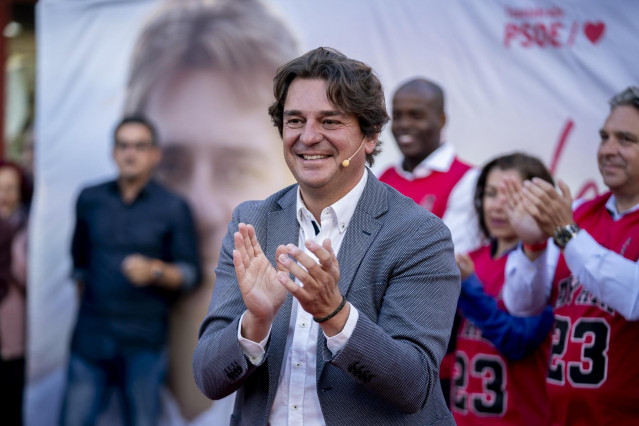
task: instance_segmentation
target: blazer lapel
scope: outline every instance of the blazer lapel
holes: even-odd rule
[[[373,174],[369,172],[367,183],[350,222],[338,255],[338,261],[340,269],[340,280],[338,284],[342,294],[346,296],[353,282],[355,274],[365,255],[384,222],[379,217],[388,210],[386,194],[384,186]]]
[[[338,284],[341,294],[348,298],[348,292],[355,278],[356,273],[362,261],[370,246],[375,239],[383,224],[382,216],[388,209],[387,198],[384,185],[369,171],[367,183],[349,224],[337,257],[340,270],[340,279]],[[317,354],[317,367],[316,376],[318,383],[324,367],[323,349],[325,344],[325,338],[321,330],[318,335]]]
[[[267,258],[276,267],[275,260],[276,250],[279,245],[285,245],[291,243],[297,245],[299,238],[299,226],[296,219],[296,206],[297,186],[288,191],[278,200],[279,207],[269,213],[267,221],[267,239],[264,251]],[[271,331],[270,341],[267,349],[268,353],[269,386],[268,407],[272,406],[277,387],[286,344],[292,304],[292,296],[288,294],[273,323]]]

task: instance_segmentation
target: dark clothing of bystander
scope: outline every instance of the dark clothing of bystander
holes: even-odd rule
[[[75,279],[84,284],[80,309],[72,343],[72,352],[90,359],[110,359],[116,354],[124,355],[129,351],[141,349],[162,350],[166,342],[169,307],[179,293],[153,285],[139,287],[132,285],[122,272],[122,262],[129,255],[135,253],[174,264],[179,267],[183,278],[182,291],[192,288],[199,282],[201,276],[194,225],[189,208],[184,201],[153,181],[149,181],[133,202],[127,203],[123,200],[116,180],[84,189],[79,196],[76,208],[76,224],[72,246]]]

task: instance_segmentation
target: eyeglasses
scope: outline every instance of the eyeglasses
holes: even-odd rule
[[[129,142],[119,141],[115,140],[115,147],[117,150],[124,151],[131,148],[138,152],[142,152],[147,151],[154,147],[153,143],[147,142]]]

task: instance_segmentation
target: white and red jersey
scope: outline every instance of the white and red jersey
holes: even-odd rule
[[[629,321],[609,307],[603,304],[586,291],[571,273],[561,255],[558,262],[552,289],[551,300],[556,316],[546,382],[551,405],[552,422],[557,425],[574,424],[635,424],[639,424],[639,321]],[[629,213],[615,221],[605,207],[610,192],[582,205],[574,213],[576,223],[585,230],[602,246],[633,261],[639,260],[639,211]]]
[[[430,211],[440,218],[444,216],[448,204],[448,200],[451,192],[467,171],[472,168],[455,157],[448,171],[444,172],[433,170],[431,173],[424,177],[412,179],[408,179],[400,175],[394,167],[389,168],[380,176],[379,180],[391,186],[404,195],[413,199],[416,203]]]
[[[457,335],[456,358],[452,407],[454,418],[458,425],[547,425],[550,419],[549,404],[546,393],[544,378],[547,368],[550,337],[532,353],[517,361],[511,361],[504,357],[491,342],[482,337],[481,330],[465,317]],[[504,273],[507,256],[494,260],[491,255],[491,248],[489,244],[470,254],[475,266],[475,273],[484,286],[484,291],[496,299],[501,310],[506,310],[499,296],[504,282]]]

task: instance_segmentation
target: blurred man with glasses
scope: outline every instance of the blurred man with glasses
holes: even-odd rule
[[[194,223],[186,202],[153,180],[153,173],[161,158],[154,127],[146,118],[130,115],[119,122],[114,133],[113,157],[119,171],[117,179],[83,189],[79,195],[76,207],[76,220],[72,243],[73,277],[78,284],[80,296],[80,307],[71,345],[67,389],[60,423],[66,425],[95,424],[97,417],[103,410],[108,391],[114,387],[121,395],[122,415],[125,424],[156,425],[159,409],[159,390],[165,376],[167,362],[165,350],[170,305],[180,293],[191,290],[199,283],[201,275]]]

